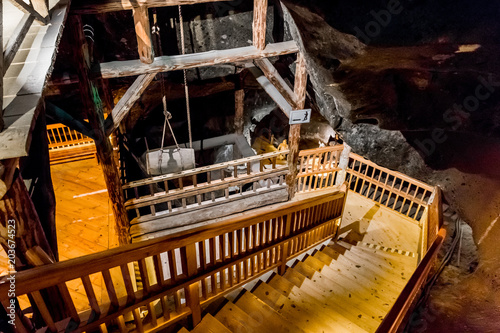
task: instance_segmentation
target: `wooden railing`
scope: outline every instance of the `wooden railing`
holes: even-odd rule
[[[153,217],[159,214],[170,214],[182,212],[192,208],[213,203],[220,204],[222,200],[244,195],[248,196],[257,195],[267,190],[273,190],[278,187],[285,186],[284,181],[285,176],[288,172],[288,167],[277,163],[278,157],[286,160],[287,150],[259,155],[213,165],[150,178],[127,183],[122,186],[127,200],[125,204],[127,210],[135,212],[135,217]]]
[[[299,201],[282,204],[274,211],[254,211],[243,216],[185,232],[125,246],[103,252],[22,271],[16,274],[16,296],[29,295],[32,306],[38,310],[44,322],[37,328],[48,327],[48,331],[91,331],[100,329],[102,333],[117,327],[120,332],[128,332],[130,328],[125,326],[125,318],[133,318],[136,332],[146,332],[155,331],[191,314],[193,323],[199,323],[201,316],[201,306],[223,293],[242,285],[272,269],[283,267],[287,261],[332,237],[336,233],[345,202],[345,192],[341,191]],[[46,288],[59,288],[69,317],[56,322],[54,311],[43,296]],[[73,299],[73,291],[67,288],[70,281],[79,284],[80,294],[84,291],[88,300],[88,305],[84,312],[77,312]],[[96,298],[91,280],[96,275],[104,280],[109,302],[105,305]],[[10,306],[8,295],[10,284],[6,279],[0,283],[0,293],[4,307]],[[131,267],[135,264],[139,267],[142,283],[137,290],[133,288]],[[17,331],[23,332],[24,328],[18,312]],[[147,309],[147,315],[141,316],[140,309]]]
[[[335,186],[336,175],[341,169],[338,167],[340,156],[344,146],[340,145],[339,146],[316,148],[318,149],[303,150],[299,152],[299,172],[297,176],[297,193],[307,192],[331,188]]]
[[[52,124],[47,126],[47,134],[49,145],[49,151],[51,162],[52,163],[74,160],[77,159],[92,156],[95,154],[95,147],[93,139],[90,138],[62,124]]]
[[[347,171],[347,179],[349,182],[351,190],[412,219],[418,221],[422,218],[425,209],[429,204],[430,200],[433,195],[435,188],[401,173],[384,168],[358,155],[351,153]]]

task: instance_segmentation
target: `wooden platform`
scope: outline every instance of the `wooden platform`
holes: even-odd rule
[[[339,234],[340,238],[345,238],[352,241],[357,241],[369,244],[378,245],[387,248],[416,253],[419,251],[420,231],[420,227],[416,221],[383,206],[378,205],[371,200],[354,192],[349,191],[346,206]]]
[[[56,221],[59,257],[62,261],[102,251],[118,246],[118,241],[114,229],[113,217],[101,169],[96,159],[87,159],[79,161],[61,164],[51,166],[52,176],[56,199]],[[68,286],[76,304],[77,310],[85,308],[88,302],[81,283],[73,283],[69,282]],[[104,284],[101,277],[91,277],[92,283],[96,292],[96,296],[99,300],[107,297]],[[0,276],[7,272],[7,259],[4,251],[0,251]]]

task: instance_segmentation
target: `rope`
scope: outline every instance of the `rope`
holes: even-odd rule
[[[191,119],[190,109],[189,94],[189,90],[187,82],[187,70],[185,69],[183,70],[184,78],[184,83],[186,103],[187,117],[188,124],[189,142],[190,148],[193,148],[192,138]],[[184,24],[182,13],[181,5],[178,5],[181,40],[181,46],[182,54],[184,55],[186,54],[185,45],[185,40],[184,29],[183,22]]]

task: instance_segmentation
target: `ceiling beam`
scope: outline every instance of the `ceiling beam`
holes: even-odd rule
[[[191,5],[203,3],[215,2],[215,0],[81,0],[79,1],[73,1],[71,12],[73,14],[97,14],[101,13],[125,10],[131,10],[135,7],[144,6],[148,8],[159,7],[183,5]],[[229,0],[216,0],[219,1],[231,1]]]
[[[111,78],[133,76],[149,73],[155,73],[217,65],[219,64],[245,62],[265,58],[289,54],[299,52],[298,47],[295,41],[289,41],[280,43],[268,44],[264,50],[259,50],[253,46],[244,47],[225,50],[216,50],[198,53],[182,55],[156,57],[152,64],[145,64],[138,60],[118,61],[102,63],[94,71],[100,73],[103,78]]]
[[[130,111],[136,101],[140,98],[142,94],[146,89],[152,81],[156,75],[155,73],[141,75],[137,78],[113,109],[110,117],[107,117],[105,127],[106,135],[109,136],[112,132],[118,128],[121,122],[127,115]]]

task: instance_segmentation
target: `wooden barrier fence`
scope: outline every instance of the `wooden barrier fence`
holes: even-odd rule
[[[303,150],[299,152],[299,172],[297,176],[297,193],[303,193],[335,187],[336,172],[341,170],[338,166],[341,153],[344,147],[342,144],[338,146],[317,148],[318,149]]]
[[[93,139],[90,138],[62,124],[52,124],[47,126],[47,134],[49,145],[49,152],[51,164],[72,161],[88,157],[94,156],[95,152],[95,145]]]
[[[125,204],[127,210],[135,212],[135,217],[139,218],[143,216],[154,216],[160,212],[164,214],[182,212],[208,202],[214,203],[240,195],[245,191],[252,192],[254,196],[259,194],[258,188],[270,189],[285,186],[284,181],[285,176],[288,172],[288,167],[277,163],[277,159],[281,156],[286,156],[289,151],[281,151],[259,155],[171,174],[162,175],[127,183],[122,186],[127,200]]]
[[[350,184],[350,190],[360,194],[376,202],[410,218],[419,221],[422,217],[425,209],[429,204],[429,202],[436,188],[401,173],[384,168],[358,155],[351,153],[347,173],[347,178]]]
[[[283,267],[287,261],[335,235],[345,202],[345,192],[341,191],[295,202],[284,203],[274,212],[250,212],[244,216],[177,234],[121,247],[107,251],[31,269],[16,273],[16,296],[29,295],[33,306],[41,313],[44,324],[37,328],[55,332],[67,330],[79,332],[99,329],[103,332],[116,327],[120,332],[128,332],[125,323],[125,317],[134,318],[136,332],[155,331],[191,314],[195,325],[201,318],[201,306],[225,292],[242,285],[272,269]],[[58,287],[69,314],[68,318],[56,322],[53,310],[42,295],[44,289]],[[88,298],[88,309],[78,314],[72,298],[72,291],[68,290],[67,282],[79,280]],[[97,275],[103,277],[110,303],[102,304],[96,299],[90,277]],[[134,263],[138,265],[143,284],[138,290],[133,289],[131,267]],[[0,285],[3,306],[7,309],[9,305],[8,293],[10,284],[4,279]],[[24,328],[18,313],[17,330],[23,333]],[[148,315],[141,317],[140,308],[147,308]],[[147,265],[154,267],[152,271],[147,269]]]

